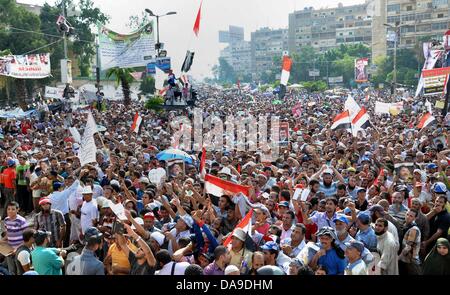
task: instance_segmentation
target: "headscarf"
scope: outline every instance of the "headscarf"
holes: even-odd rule
[[[450,275],[450,253],[444,256],[440,255],[437,251],[437,246],[444,246],[450,249],[450,244],[448,240],[444,238],[439,238],[436,243],[436,244],[432,250],[425,259],[423,267],[423,275]]]

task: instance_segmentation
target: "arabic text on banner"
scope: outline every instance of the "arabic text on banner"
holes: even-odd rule
[[[50,53],[43,53],[41,54],[17,55],[4,56],[0,58],[0,75],[7,76],[15,78],[24,79],[38,79],[45,78],[51,75],[50,58]]]

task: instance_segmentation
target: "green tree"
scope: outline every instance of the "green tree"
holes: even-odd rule
[[[141,83],[140,86],[139,90],[145,94],[153,94],[155,91],[155,79],[151,76],[147,76],[143,78]]]
[[[131,75],[132,71],[132,69],[126,68],[122,68],[114,67],[116,68],[112,68],[107,71],[106,76],[108,78],[114,77],[116,81],[117,85],[121,85],[123,94],[124,96],[124,103],[126,106],[130,105],[131,101],[130,92],[130,85],[134,80],[133,76]]]
[[[14,54],[19,55],[34,52],[39,48],[45,45],[45,41],[40,34],[30,33],[23,31],[34,31],[41,26],[39,17],[20,6],[18,6],[14,0],[0,0],[0,23],[3,27],[0,31],[0,48],[4,50],[7,49]],[[27,85],[33,90],[34,80],[29,80],[27,83],[25,79],[13,79],[15,91],[15,95],[20,106],[24,109],[26,108],[26,100],[30,94],[27,89]]]
[[[152,110],[158,113],[162,112],[163,110],[164,100],[165,99],[159,96],[157,96],[147,100],[145,104],[145,108]]]
[[[232,83],[232,84],[236,82],[237,78],[236,74],[234,70],[230,64],[223,58],[219,58],[218,75],[218,80],[223,83],[225,82]]]

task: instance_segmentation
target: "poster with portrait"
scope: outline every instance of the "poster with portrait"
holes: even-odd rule
[[[23,79],[40,79],[45,78],[51,75],[50,58],[50,53],[42,53],[40,54],[18,55],[12,55],[0,57],[0,75],[16,78]]]
[[[360,83],[364,83],[368,81],[368,75],[367,71],[368,61],[370,59],[366,58],[361,58],[359,59],[355,59],[355,82]]]

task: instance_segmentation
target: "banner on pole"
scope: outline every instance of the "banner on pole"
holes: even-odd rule
[[[16,78],[23,79],[40,79],[45,78],[51,75],[50,58],[50,53],[43,53],[41,54],[17,55],[12,55],[0,57],[0,75]]]
[[[99,36],[99,50],[101,69],[105,70],[116,67],[124,68],[146,66],[155,54],[154,28],[153,21],[140,29],[129,34],[120,34],[110,30],[105,27],[100,25],[98,26]]]
[[[368,58],[361,58],[359,59],[355,59],[355,82],[360,83],[364,83],[368,81],[367,67],[368,65]]]

